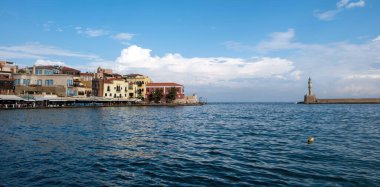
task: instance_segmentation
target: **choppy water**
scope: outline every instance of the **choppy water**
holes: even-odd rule
[[[219,186],[240,185],[252,186],[256,185],[283,186],[321,186],[380,186],[380,105],[306,105],[284,104],[236,103],[232,104],[211,104],[200,107],[140,107],[80,109],[52,109],[0,111],[0,186],[26,186],[49,185],[72,186],[127,186],[131,185],[188,186]],[[315,136],[315,143],[309,145],[305,142],[310,135]]]

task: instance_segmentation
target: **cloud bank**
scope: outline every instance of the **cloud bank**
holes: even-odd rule
[[[215,57],[201,58],[197,57],[189,58],[184,57],[180,54],[176,53],[168,53],[161,57],[157,56],[151,54],[152,50],[133,45],[122,50],[120,55],[116,60],[116,64],[118,71],[122,73],[131,72],[143,72],[146,74],[151,75],[154,80],[165,81],[176,81],[188,85],[209,85],[207,84],[219,85],[229,87],[238,84],[242,78],[247,79],[265,78],[284,79],[295,79],[299,78],[299,73],[295,68],[292,61],[286,59],[265,57],[245,59],[239,58]]]
[[[268,56],[279,51],[286,54],[287,60],[291,61],[294,68],[292,74],[300,80],[305,80],[310,76],[314,80],[316,85],[315,89],[319,94],[319,96],[332,97],[380,97],[380,88],[378,82],[380,79],[380,41],[379,36],[373,38],[361,44],[355,44],[347,42],[341,42],[322,44],[307,44],[295,41],[296,34],[294,29],[289,29],[284,32],[275,32],[269,35],[269,38],[251,46],[234,41],[235,46],[244,46],[244,48],[234,48],[234,50],[244,50],[248,48],[254,53],[254,52]],[[227,45],[226,49],[231,49]]]

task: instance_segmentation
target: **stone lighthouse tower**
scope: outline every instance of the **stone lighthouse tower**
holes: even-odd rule
[[[311,96],[312,94],[312,82],[310,77],[309,76],[308,83],[308,95]]]
[[[307,104],[312,103],[316,103],[317,101],[316,97],[314,97],[316,96],[312,94],[312,82],[310,77],[309,76],[308,83],[308,92],[304,97],[304,103]]]

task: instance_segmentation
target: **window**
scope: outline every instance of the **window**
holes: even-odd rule
[[[36,75],[42,75],[42,70],[40,69],[36,69],[35,72]]]
[[[49,75],[54,74],[53,70],[44,70],[44,74],[47,75]],[[41,71],[42,71],[42,70],[41,69]]]
[[[110,86],[107,86],[107,91],[110,91]]]
[[[42,80],[40,78],[37,82],[37,85],[42,85]]]
[[[110,93],[111,98],[112,97],[112,93]]]
[[[105,96],[107,96],[107,93],[105,93]]]
[[[54,84],[53,81],[54,80],[49,79],[51,80],[45,80],[45,85],[49,86]]]
[[[73,84],[73,80],[69,80],[71,79],[67,80],[67,86],[72,86]]]
[[[30,79],[23,79],[23,85],[29,85],[30,81]]]

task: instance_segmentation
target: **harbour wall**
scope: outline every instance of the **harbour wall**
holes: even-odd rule
[[[317,99],[313,102],[303,102],[301,103],[308,104],[380,104],[380,98],[343,98],[339,98],[337,99]]]

